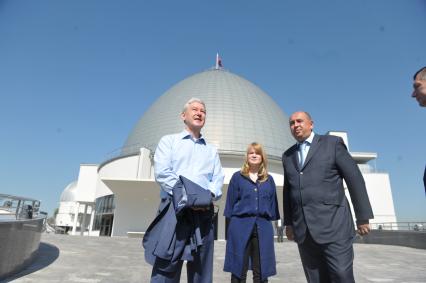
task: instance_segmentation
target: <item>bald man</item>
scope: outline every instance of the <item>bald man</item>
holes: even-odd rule
[[[423,67],[414,74],[413,79],[413,85],[414,91],[413,89],[412,97],[415,98],[421,107],[426,107],[426,67]]]
[[[283,154],[282,159],[284,170],[284,186],[283,190],[284,220],[287,238],[297,242],[307,281],[313,283],[338,282],[347,283],[354,282],[353,267],[353,242],[355,234],[355,229],[350,207],[346,197],[343,183],[345,179],[355,212],[358,233],[362,235],[368,234],[370,230],[369,221],[373,216],[363,177],[356,163],[349,153],[342,139],[331,135],[318,135],[313,132],[314,123],[309,113],[300,111],[292,114],[289,120],[291,133],[298,142]]]
[[[416,98],[417,101],[421,107],[426,107],[426,67],[423,67],[414,74],[413,79],[413,85],[414,91],[413,89],[412,97]],[[426,165],[425,168],[423,179],[425,193],[426,195]]]

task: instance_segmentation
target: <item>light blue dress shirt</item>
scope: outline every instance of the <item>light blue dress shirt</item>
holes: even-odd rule
[[[195,139],[185,130],[180,133],[171,135],[167,135],[161,138],[154,155],[154,171],[156,182],[161,186],[161,198],[165,199],[168,195],[172,195],[172,189],[178,180],[180,175],[184,176],[204,188],[211,191],[214,195],[214,199],[217,200],[221,197],[224,175],[217,150],[212,145],[208,144],[202,136],[198,139]]]
[[[302,167],[304,162],[305,162],[307,156],[311,145],[314,137],[315,133],[312,131],[309,137],[304,141],[300,143],[298,143],[299,148],[303,149],[301,150],[299,150],[298,153],[300,167]],[[301,147],[301,146],[304,142],[304,147]],[[303,163],[301,162],[303,159]],[[304,156],[301,156],[302,155]]]

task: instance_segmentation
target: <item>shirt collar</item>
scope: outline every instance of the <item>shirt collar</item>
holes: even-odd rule
[[[190,139],[194,141],[194,142],[198,142],[201,143],[206,144],[205,140],[202,134],[200,132],[200,138],[197,139],[193,138],[191,134],[185,129],[179,134],[179,137],[182,139]]]
[[[298,142],[298,145],[304,142],[307,142],[309,145],[312,144],[313,139],[315,135],[316,134],[312,131],[310,135],[307,139],[302,142]]]

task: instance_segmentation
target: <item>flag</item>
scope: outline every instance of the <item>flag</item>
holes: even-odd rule
[[[216,61],[216,69],[218,69],[223,67],[221,58],[220,57],[218,53],[217,52]]]

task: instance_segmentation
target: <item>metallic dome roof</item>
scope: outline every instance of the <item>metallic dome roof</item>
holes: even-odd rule
[[[139,152],[139,147],[145,147],[154,150],[160,138],[167,134],[177,133],[183,130],[184,126],[180,116],[183,106],[190,98],[195,97],[202,99],[205,103],[207,112],[206,123],[202,131],[208,142],[215,145],[218,149],[219,153],[236,154],[240,155],[244,153],[248,144],[254,141],[263,144],[268,155],[274,158],[281,158],[282,153],[295,142],[290,132],[288,124],[288,118],[274,101],[258,87],[249,81],[237,75],[222,69],[211,69],[193,75],[181,81],[172,87],[156,100],[152,106],[147,110],[131,132],[121,152],[122,156]]]
[[[71,183],[65,188],[60,197],[60,202],[72,202],[76,200],[76,193],[77,185],[77,181],[75,181]]]

